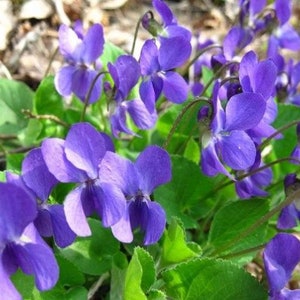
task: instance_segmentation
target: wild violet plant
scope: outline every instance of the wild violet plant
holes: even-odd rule
[[[288,0],[260,1],[237,1],[240,11],[236,22],[222,40],[203,39],[200,33],[193,33],[179,23],[167,3],[161,0],[152,0],[153,10],[146,12],[137,23],[137,29],[149,31],[149,36],[137,58],[105,41],[101,23],[84,30],[79,20],[70,28],[62,24],[58,31],[60,53],[66,62],[58,72],[43,79],[36,91],[32,91],[23,83],[1,79],[1,108],[0,133],[2,157],[6,165],[0,176],[0,299],[250,299],[299,299],[300,287],[295,285],[300,275],[294,272],[300,260],[299,221],[300,187],[299,183],[300,65],[290,54],[300,49],[300,35],[291,22],[292,2]],[[250,274],[249,265],[256,265],[257,271]]]

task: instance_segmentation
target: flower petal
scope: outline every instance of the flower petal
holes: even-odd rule
[[[220,148],[221,155],[224,162],[230,167],[235,170],[244,170],[252,166],[255,161],[256,153],[256,148],[254,143],[250,137],[246,133],[242,131],[231,131],[229,135],[223,136],[219,141],[218,145]]]
[[[282,229],[289,229],[294,227],[297,226],[298,214],[298,212],[294,204],[294,203],[291,204],[283,208],[278,218],[277,224],[277,228]]]
[[[53,235],[55,242],[59,247],[63,248],[70,245],[74,240],[76,238],[76,234],[70,229],[69,225],[66,220],[65,212],[64,211],[64,207],[61,205],[52,205],[48,208],[51,218],[53,231]]]
[[[148,146],[137,158],[135,165],[136,169],[139,173],[139,177],[140,187],[143,192],[150,195],[155,188],[160,185],[166,183],[170,181],[172,176],[171,169],[171,161],[168,152],[161,148],[157,146],[153,145],[154,146]]]
[[[158,60],[158,49],[156,44],[154,40],[152,39],[150,40],[146,40],[141,50],[140,58],[141,74],[144,75],[150,75],[160,70],[160,68]]]
[[[139,88],[139,91],[141,98],[149,112],[152,113],[155,111],[156,96],[152,82],[150,79],[145,79],[147,80],[142,81]]]
[[[158,57],[159,63],[161,67],[161,70],[167,71],[178,67],[184,64],[190,56],[191,52],[191,45],[189,41],[184,38],[180,37],[174,37],[172,38],[168,38],[163,40],[159,49]]]
[[[99,24],[95,24],[89,28],[84,38],[83,39],[83,47],[82,49],[81,58],[84,63],[89,64],[93,63],[97,58],[99,58],[103,51],[104,44],[104,40],[103,27]]]
[[[24,190],[12,183],[0,183],[0,210],[1,214],[0,223],[0,246],[4,245],[8,242],[13,241],[19,238],[27,225],[35,219],[37,215],[37,208],[36,204],[30,196]]]
[[[227,104],[225,112],[226,114],[226,120],[225,125],[226,131],[237,130],[245,130],[250,129],[256,126],[260,122],[264,115],[266,108],[266,102],[260,94],[254,93],[245,92],[245,93],[238,94],[231,97]]]
[[[42,155],[41,148],[37,148],[30,151],[27,155],[23,161],[22,166],[22,177],[25,183],[42,201],[46,201],[50,195],[52,188],[59,182],[49,171],[46,165]]]
[[[167,99],[168,100],[174,103],[175,103],[179,104],[184,102],[187,98],[188,94],[188,90],[189,88],[187,83],[183,78],[182,76],[175,72],[169,71],[164,74],[162,78],[163,78],[163,93]]]
[[[41,148],[44,160],[49,170],[59,181],[64,182],[82,182],[89,178],[84,171],[78,169],[72,164],[68,160],[66,156],[64,151],[64,147],[65,141],[61,139],[57,138],[48,138],[43,141]]]
[[[77,187],[68,194],[64,202],[64,210],[67,222],[70,227],[74,233],[75,233],[79,236],[89,236],[91,235],[91,231],[88,222],[87,222],[85,213],[83,208],[82,199],[83,187]]]
[[[291,276],[293,270],[300,261],[300,243],[298,239],[291,234],[283,233],[279,233],[268,243],[265,249],[263,254],[263,258],[265,266],[265,270],[267,277],[269,285],[269,289],[273,292],[277,292],[284,288],[285,284],[287,283]]]
[[[63,66],[58,72],[55,76],[54,81],[55,87],[59,94],[63,96],[69,96],[72,94],[73,90],[73,76],[77,69],[76,67],[72,66]]]
[[[126,201],[124,194],[118,186],[108,183],[103,182],[100,184],[94,184],[93,191],[95,207],[98,213],[101,217],[102,222],[104,227],[109,227],[115,224],[120,220],[123,215],[125,211]]]
[[[98,174],[98,167],[106,151],[106,142],[102,136],[93,126],[88,123],[78,123],[71,126],[69,131],[64,144],[66,156],[69,161],[77,168],[86,172],[89,178],[93,179],[97,178]]]

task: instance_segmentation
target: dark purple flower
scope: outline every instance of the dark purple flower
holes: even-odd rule
[[[26,275],[33,275],[35,279],[35,285],[41,291],[51,289],[57,282],[59,273],[58,266],[52,251],[39,235],[32,223],[35,219],[37,215],[37,209],[36,204],[27,192],[12,183],[0,183],[0,209],[1,213],[0,224],[0,272],[1,294],[1,299],[21,299],[21,297],[11,282],[10,277],[19,267]]]
[[[99,166],[106,152],[114,150],[113,144],[107,135],[98,132],[94,127],[87,123],[79,123],[72,126],[67,135],[65,140],[57,138],[49,138],[44,140],[41,147],[44,160],[50,172],[61,182],[69,182],[78,183],[78,186],[68,194],[64,202],[64,210],[68,224],[75,233],[80,236],[88,236],[91,232],[85,217],[96,211],[102,220],[103,226],[108,227],[119,221],[123,214],[125,209],[125,202],[121,201],[119,195],[121,193],[116,187],[115,189],[109,188],[107,183],[102,183],[98,175]]]
[[[249,168],[254,164],[256,156],[256,147],[254,142],[246,131],[256,126],[261,120],[265,112],[266,106],[266,102],[260,94],[251,92],[247,92],[234,95],[229,99],[224,112],[224,110],[218,97],[219,84],[217,81],[214,87],[212,103],[213,107],[213,115],[209,131],[205,133],[202,139],[203,147],[201,157],[201,166],[204,173],[209,176],[214,176],[218,173],[222,173],[230,177],[232,177],[222,164],[225,164],[234,170],[244,170]]]
[[[160,185],[167,183],[171,178],[171,162],[168,153],[158,146],[148,146],[137,158],[134,163],[111,152],[107,152],[102,162],[100,169],[100,177],[105,179],[108,182],[118,186],[123,192],[122,198],[127,200],[126,210],[121,220],[112,226],[112,231],[115,237],[122,242],[129,243],[133,240],[133,231],[139,227],[144,234],[144,244],[147,245],[155,243],[159,240],[165,228],[166,218],[164,210],[159,204],[152,201],[150,197],[155,188]]]
[[[104,40],[103,33],[103,29],[100,24],[96,24],[89,28],[89,29],[83,38],[81,27],[77,24],[75,28],[78,29],[75,31],[63,24],[59,27],[59,47],[60,51],[68,65],[61,68],[55,77],[55,86],[59,93],[64,96],[68,96],[74,93],[80,100],[84,101],[87,95],[92,83],[95,79],[100,69],[99,61],[98,63],[97,60],[103,52]],[[98,100],[100,96],[102,88],[102,79],[98,78],[94,86],[88,103],[92,103]],[[96,69],[95,71],[94,64],[96,64]]]
[[[144,44],[141,53],[140,60],[141,72],[143,80],[140,86],[140,94],[142,99],[150,113],[155,112],[155,103],[162,92],[168,101],[169,100],[174,103],[182,103],[187,99],[188,93],[188,84],[181,75],[177,73],[174,69],[182,65],[189,58],[191,51],[191,44],[182,37],[175,37],[166,40],[159,48],[154,40],[147,40]]]
[[[295,267],[299,263],[300,259],[300,241],[294,236],[290,234],[284,233],[279,233],[268,243],[263,253],[263,257],[265,268],[265,270],[269,286],[269,300],[295,300],[300,299],[300,290],[290,290],[285,287],[289,280]]]
[[[294,227],[297,226],[298,221],[300,218],[300,199],[295,199],[292,203],[283,208],[278,218],[277,224],[277,228],[282,229],[289,229]],[[293,192],[299,189],[299,185],[300,181],[298,178],[297,180],[296,174],[287,174],[284,180],[284,183],[285,195],[288,196]]]
[[[117,137],[120,132],[124,132],[128,134],[135,134],[132,130],[127,127],[127,114],[129,114],[136,126],[141,129],[150,129],[155,125],[157,117],[156,111],[150,112],[147,109],[144,103],[140,99],[126,100],[133,88],[137,83],[140,77],[140,67],[137,61],[131,55],[120,55],[114,64],[108,63],[108,69],[111,75],[115,85],[112,91],[113,95],[113,101],[112,106],[114,106],[114,111],[110,118],[111,127],[113,135]]]

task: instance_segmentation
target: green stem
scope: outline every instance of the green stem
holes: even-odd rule
[[[138,32],[140,24],[142,20],[143,16],[139,18],[135,29],[134,38],[131,51],[130,54],[133,55],[136,43]]]
[[[245,238],[252,233],[266,222],[272,217],[276,214],[280,212],[283,208],[292,203],[295,199],[299,199],[300,195],[300,190],[298,190],[286,197],[286,199],[277,206],[271,210],[266,214],[263,216],[252,225],[241,233],[241,234],[229,242],[213,252],[211,256],[216,256],[240,241],[241,240]]]
[[[165,150],[168,146],[172,137],[175,132],[175,131],[182,119],[186,112],[192,107],[196,104],[203,101],[206,103],[209,103],[207,98],[205,97],[197,97],[194,101],[190,102],[187,106],[186,105],[177,117],[168,135],[164,144],[163,143],[163,147]]]
[[[210,45],[205,48],[202,49],[202,50],[197,53],[196,54],[194,58],[189,62],[188,63],[187,65],[181,73],[182,74],[186,74],[188,70],[198,59],[201,55],[208,51],[212,49],[218,48],[222,49],[222,46],[217,44],[212,44],[214,45]]]
[[[259,149],[261,150],[276,136],[287,129],[291,127],[300,123],[300,120],[295,120],[277,129],[277,131],[275,132],[267,138],[259,145]]]
[[[84,101],[84,105],[82,113],[80,118],[80,122],[82,122],[84,119],[87,107],[89,103],[90,97],[93,89],[96,83],[96,82],[100,76],[106,73],[109,73],[106,71],[100,71],[95,77],[90,86],[86,97]]]
[[[228,259],[241,256],[246,254],[251,253],[262,249],[266,246],[266,242],[265,244],[260,245],[250,248],[246,249],[236,252],[220,256],[218,257],[224,259]]]

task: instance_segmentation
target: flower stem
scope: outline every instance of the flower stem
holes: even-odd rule
[[[143,16],[139,18],[137,23],[136,26],[134,34],[134,37],[132,46],[130,54],[133,55],[136,43],[138,32],[140,24],[142,20]]]
[[[267,146],[270,141],[277,135],[291,127],[300,123],[300,121],[299,119],[291,122],[282,126],[283,127],[278,128],[276,132],[275,132],[267,138],[259,145],[259,149],[261,150],[266,146]]]
[[[186,105],[177,117],[173,124],[172,128],[171,128],[169,133],[164,144],[163,143],[163,147],[165,150],[168,146],[172,137],[174,134],[176,129],[187,111],[191,108],[196,104],[202,101],[204,101],[206,104],[210,102],[209,101],[206,97],[196,97],[195,100]]]
[[[84,105],[83,110],[81,114],[80,121],[81,123],[84,119],[84,118],[88,104],[89,104],[90,97],[93,89],[96,83],[96,82],[100,76],[106,73],[109,73],[106,71],[101,71],[96,75],[89,88],[88,92],[84,101]]]

